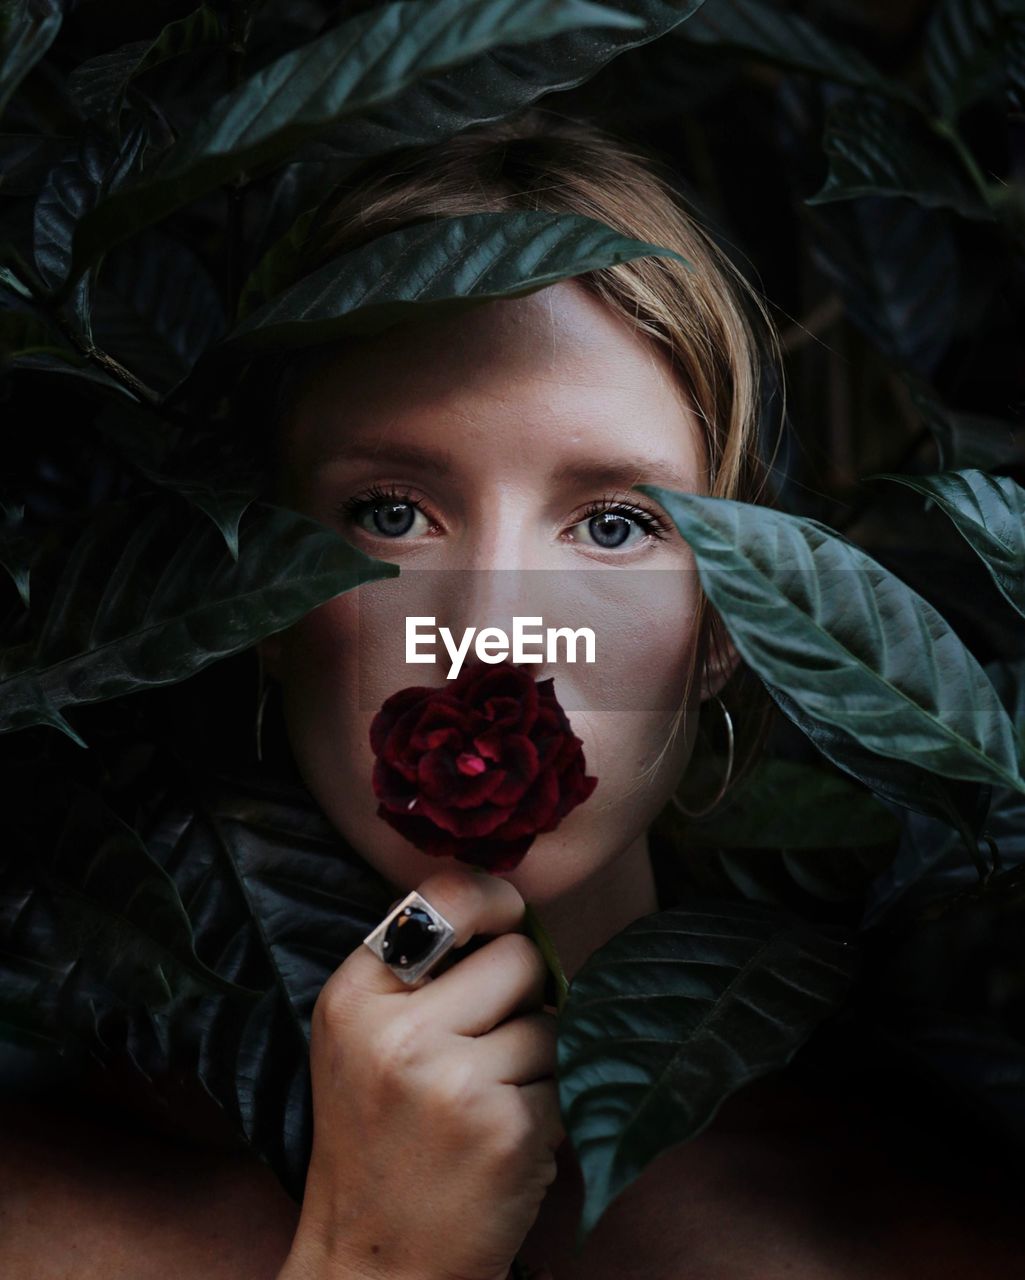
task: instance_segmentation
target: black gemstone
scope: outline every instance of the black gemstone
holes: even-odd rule
[[[383,949],[387,963],[398,968],[408,968],[432,951],[436,944],[438,929],[426,911],[415,906],[405,908],[389,925],[384,936]]]

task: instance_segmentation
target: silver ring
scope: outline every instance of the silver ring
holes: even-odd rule
[[[415,890],[401,900],[363,940],[364,944],[407,985],[412,985],[430,971],[455,943],[455,928]]]

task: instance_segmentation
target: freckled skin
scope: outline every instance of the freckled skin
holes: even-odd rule
[[[687,720],[652,778],[640,776],[660,752],[701,648],[695,621],[699,585],[690,551],[663,511],[661,541],[627,518],[625,546],[604,546],[585,510],[590,503],[660,509],[631,487],[640,481],[706,493],[707,461],[701,426],[666,356],[573,280],[522,297],[484,304],[426,326],[415,322],[342,347],[307,381],[285,424],[286,464],[276,499],[329,525],[369,554],[401,566],[401,576],[341,594],[261,645],[266,670],[282,683],[288,735],[299,769],[324,811],[362,856],[402,889],[412,889],[438,866],[376,817],[367,728],[383,699],[405,685],[443,686],[449,663],[440,645],[436,665],[405,663],[405,616],[434,616],[458,638],[466,627],[499,626],[511,635],[514,616],[542,616],[544,626],[592,627],[597,661],[531,665],[535,679],[555,676],[555,691],[584,745],[588,772],[600,779],[596,791],[552,832],[538,837],[520,865],[506,875],[557,934],[571,972],[598,944],[657,905],[645,831],[682,776],[692,748],[701,681],[692,680]],[[425,508],[402,537],[382,533],[372,511],[352,517],[337,507],[370,486],[395,487]],[[640,454],[656,461],[621,484],[555,478],[560,467],[630,460]],[[450,454],[451,470],[440,475],[385,459],[387,448],[404,444]],[[319,467],[323,455],[360,448],[381,451],[380,459],[342,455]]]

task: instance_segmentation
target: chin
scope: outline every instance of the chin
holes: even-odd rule
[[[561,831],[536,838],[519,864],[511,870],[492,873],[513,883],[525,901],[541,904],[571,891],[589,878],[602,864],[603,859],[592,854],[585,863],[580,856],[580,849],[595,849],[598,843],[597,838],[588,839],[586,832],[566,836]]]

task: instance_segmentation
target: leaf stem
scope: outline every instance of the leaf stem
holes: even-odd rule
[[[133,373],[107,352],[99,348],[91,341],[86,341],[65,319],[59,310],[50,304],[50,299],[36,299],[47,311],[56,326],[64,336],[86,359],[95,364],[135,398],[150,405],[157,406],[160,400],[158,393],[144,383]]]
[[[987,181],[961,135],[952,122],[942,117],[928,117],[929,125],[936,134],[949,142],[957,154],[987,208],[993,210],[994,206],[992,186]]]

